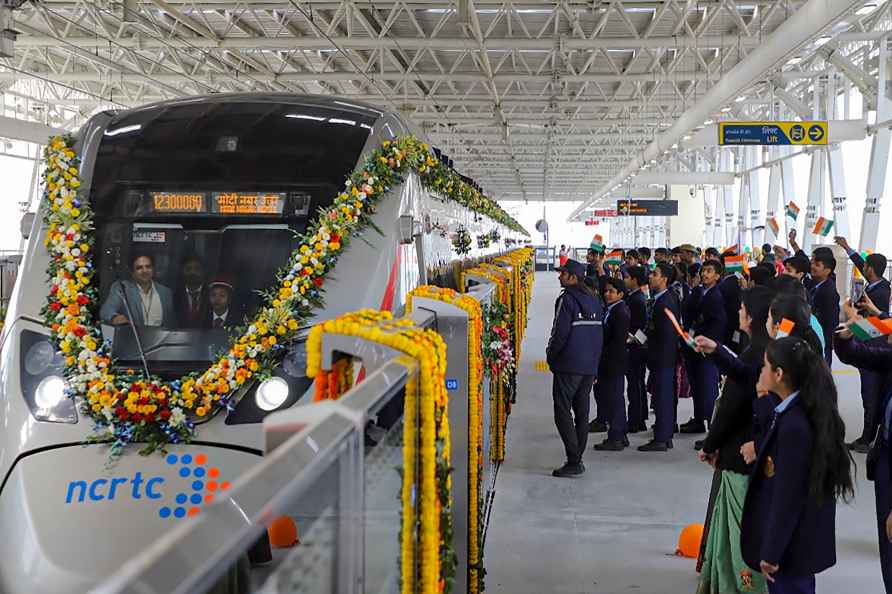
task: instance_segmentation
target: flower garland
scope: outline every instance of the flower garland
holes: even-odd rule
[[[408,318],[393,320],[388,312],[361,310],[315,325],[307,344],[307,375],[316,379],[321,371],[322,333],[334,333],[358,337],[385,345],[402,352],[418,362],[418,382],[411,381],[406,385],[403,443],[402,523],[400,533],[400,559],[401,593],[406,594],[431,594],[451,592],[455,574],[456,558],[452,545],[452,477],[448,409],[448,393],[445,386],[446,368],[446,345],[441,336],[432,330],[416,328]],[[415,422],[412,410],[419,410],[419,424]],[[415,566],[420,561],[420,574],[416,582]],[[419,476],[415,476],[415,466],[420,457]],[[416,542],[420,548],[420,556],[415,558]],[[416,487],[419,494],[417,510],[415,504]],[[416,525],[420,535],[416,540]]]
[[[413,297],[423,297],[448,303],[466,312],[468,316],[468,468],[468,542],[469,592],[475,593],[483,591],[483,581],[485,573],[482,560],[482,520],[483,502],[481,497],[483,456],[483,390],[484,362],[482,354],[483,334],[483,311],[477,299],[457,292],[452,289],[427,285],[418,287],[409,293],[406,306],[407,312],[413,311]]]
[[[243,384],[267,377],[278,364],[302,323],[322,301],[322,288],[326,277],[353,236],[369,226],[378,201],[409,172],[417,172],[424,187],[518,231],[523,229],[491,200],[461,180],[456,173],[436,159],[428,146],[410,135],[382,143],[348,179],[345,188],[311,225],[286,265],[277,275],[277,286],[265,294],[263,306],[244,331],[206,371],[169,382],[115,370],[93,314],[98,305],[98,293],[93,283],[95,271],[91,255],[94,247],[93,210],[80,195],[79,162],[72,137],[54,137],[44,151],[46,169],[43,176],[47,231],[45,243],[49,253],[50,292],[42,314],[56,344],[65,356],[69,396],[83,398],[82,412],[96,424],[92,441],[111,442],[111,456],[119,455],[127,444],[138,442],[147,444],[140,453],[149,453],[171,443],[188,441],[194,436],[194,421],[234,407]]]

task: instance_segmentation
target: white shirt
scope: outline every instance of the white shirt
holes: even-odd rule
[[[221,314],[213,312],[212,327],[217,327],[217,320],[220,319],[220,327],[225,326],[227,315],[228,317],[228,309]]]
[[[152,282],[147,293],[138,284],[140,299],[140,305],[142,308],[144,326],[161,326],[163,319],[163,311],[159,295]]]

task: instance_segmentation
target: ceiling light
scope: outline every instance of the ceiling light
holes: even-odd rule
[[[828,35],[823,35],[825,36],[820,37],[815,41],[815,45],[816,47],[820,47],[831,41],[832,37]]]
[[[796,65],[802,62],[802,58],[798,56],[796,56],[788,60],[787,64],[790,65]]]
[[[746,100],[746,96],[740,95],[742,96],[738,96],[735,100],[737,102],[742,102]]]
[[[726,107],[721,108],[721,112],[723,113],[727,113],[731,111],[731,107],[726,106]]]
[[[707,126],[709,126],[714,124],[714,120],[710,119],[708,119],[704,121],[704,125]]]
[[[855,15],[862,16],[872,13],[878,7],[878,3],[874,1],[867,2],[855,11]]]

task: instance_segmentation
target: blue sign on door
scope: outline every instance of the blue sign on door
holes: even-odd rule
[[[457,390],[459,386],[459,382],[458,379],[448,379],[448,377],[445,381],[447,390],[452,391]]]

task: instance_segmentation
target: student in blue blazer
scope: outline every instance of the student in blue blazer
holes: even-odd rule
[[[806,341],[792,336],[769,342],[757,387],[760,398],[772,392],[780,399],[759,448],[744,506],[741,527],[741,548],[746,565],[766,576],[771,594],[811,594],[815,592],[815,574],[836,564],[835,535],[836,500],[853,497],[852,459],[844,441],[845,427],[837,408],[837,391],[828,367]]]

